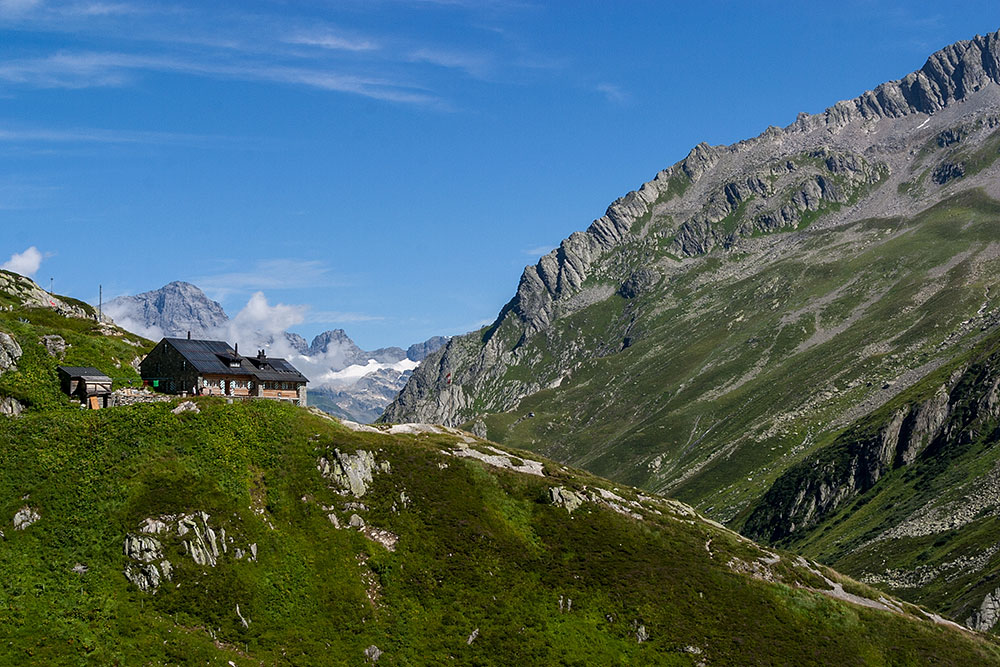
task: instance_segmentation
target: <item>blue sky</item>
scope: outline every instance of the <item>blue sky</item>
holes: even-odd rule
[[[295,305],[292,329],[307,336],[341,326],[364,348],[408,344],[434,335],[462,333],[492,319],[514,292],[522,268],[603,213],[609,203],[683,157],[697,142],[730,143],[793,121],[798,111],[814,112],[920,67],[932,50],[1000,27],[1000,9],[995,2],[912,2],[845,0],[837,4],[802,2],[534,2],[530,0],[345,0],[150,2],[142,0],[0,0],[0,262],[29,270],[42,286],[96,303],[100,283],[106,297],[154,289],[172,280],[194,281],[235,315],[258,290],[273,304]]]

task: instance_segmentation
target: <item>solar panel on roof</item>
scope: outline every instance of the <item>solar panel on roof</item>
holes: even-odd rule
[[[238,375],[253,376],[262,381],[309,382],[306,378],[286,360],[279,358],[266,358],[266,364],[271,367],[258,368],[255,359],[240,356],[226,342],[179,338],[165,338],[164,339],[192,364],[199,373],[206,374]],[[229,361],[234,359],[238,359],[240,363],[239,367],[232,367]]]

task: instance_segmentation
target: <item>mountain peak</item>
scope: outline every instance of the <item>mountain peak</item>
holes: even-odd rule
[[[188,282],[173,281],[158,289],[131,296],[120,296],[104,306],[105,311],[125,328],[143,333],[160,333],[167,336],[182,336],[190,332],[194,335],[204,335],[224,325],[229,319],[219,303],[208,298],[200,288]]]

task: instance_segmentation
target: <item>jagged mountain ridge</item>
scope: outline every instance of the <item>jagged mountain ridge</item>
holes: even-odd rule
[[[748,221],[732,230],[720,225],[753,195],[773,192],[755,172],[766,167],[767,176],[790,165],[773,164],[782,153],[818,150],[829,175],[850,173],[854,185],[870,185],[883,179],[879,168],[855,153],[870,149],[884,158],[921,123],[910,121],[911,116],[937,113],[997,82],[1000,75],[1000,31],[951,45],[932,55],[922,69],[896,81],[886,83],[851,100],[839,102],[819,115],[800,114],[796,121],[784,129],[772,127],[754,139],[719,148],[699,143],[684,160],[661,172],[651,181],[611,204],[604,216],[594,221],[585,232],[576,232],[522,274],[516,293],[487,332],[487,343],[504,323],[513,320],[523,341],[551,324],[560,305],[562,313],[572,312],[608,294],[584,289],[588,280],[604,277],[598,261],[638,240],[667,236],[669,251],[685,258],[705,254],[718,244],[731,246],[748,233],[761,232],[761,226]],[[852,192],[830,187],[828,176],[821,171],[814,179],[809,179],[762,225],[768,231],[801,221],[803,213],[819,212],[824,204],[850,203]],[[431,379],[429,365],[403,396],[386,411],[387,420],[416,414],[447,423],[463,422],[469,413],[459,414],[443,405],[422,408],[428,381],[440,381],[441,376]],[[884,119],[903,120],[895,135],[877,142],[866,136],[870,125]],[[687,219],[664,230],[650,230],[649,219],[679,215]],[[494,346],[478,361],[484,371],[501,351]],[[909,202],[895,202],[900,210],[918,210]],[[630,276],[623,271],[617,278],[623,286]],[[825,223],[834,224],[844,217],[832,216]],[[464,402],[456,396],[448,402],[458,405]],[[831,152],[846,147],[851,154]],[[509,407],[520,397],[505,401]],[[869,212],[855,211],[854,218]]]
[[[715,518],[738,525],[785,471],[834,442],[842,430],[963,355],[1000,323],[1000,166],[1000,90],[996,84],[1000,37],[995,33],[951,46],[933,55],[921,70],[817,114],[725,148],[702,145],[640,189],[616,201],[586,232],[577,232],[523,273],[517,292],[490,328],[454,340],[427,360],[382,417],[384,421],[443,421],[619,480],[679,497]],[[957,584],[927,582],[898,593],[929,600],[964,623],[989,587],[992,567],[967,583],[979,599],[952,604]],[[942,554],[959,548],[956,535],[943,534]],[[844,569],[864,575],[873,564],[850,562]],[[988,545],[977,540],[974,557],[981,558]]]

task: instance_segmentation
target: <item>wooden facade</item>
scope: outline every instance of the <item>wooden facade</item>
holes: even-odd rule
[[[77,367],[59,366],[57,370],[63,392],[78,399],[92,409],[107,407],[112,391],[113,380],[94,367]]]

